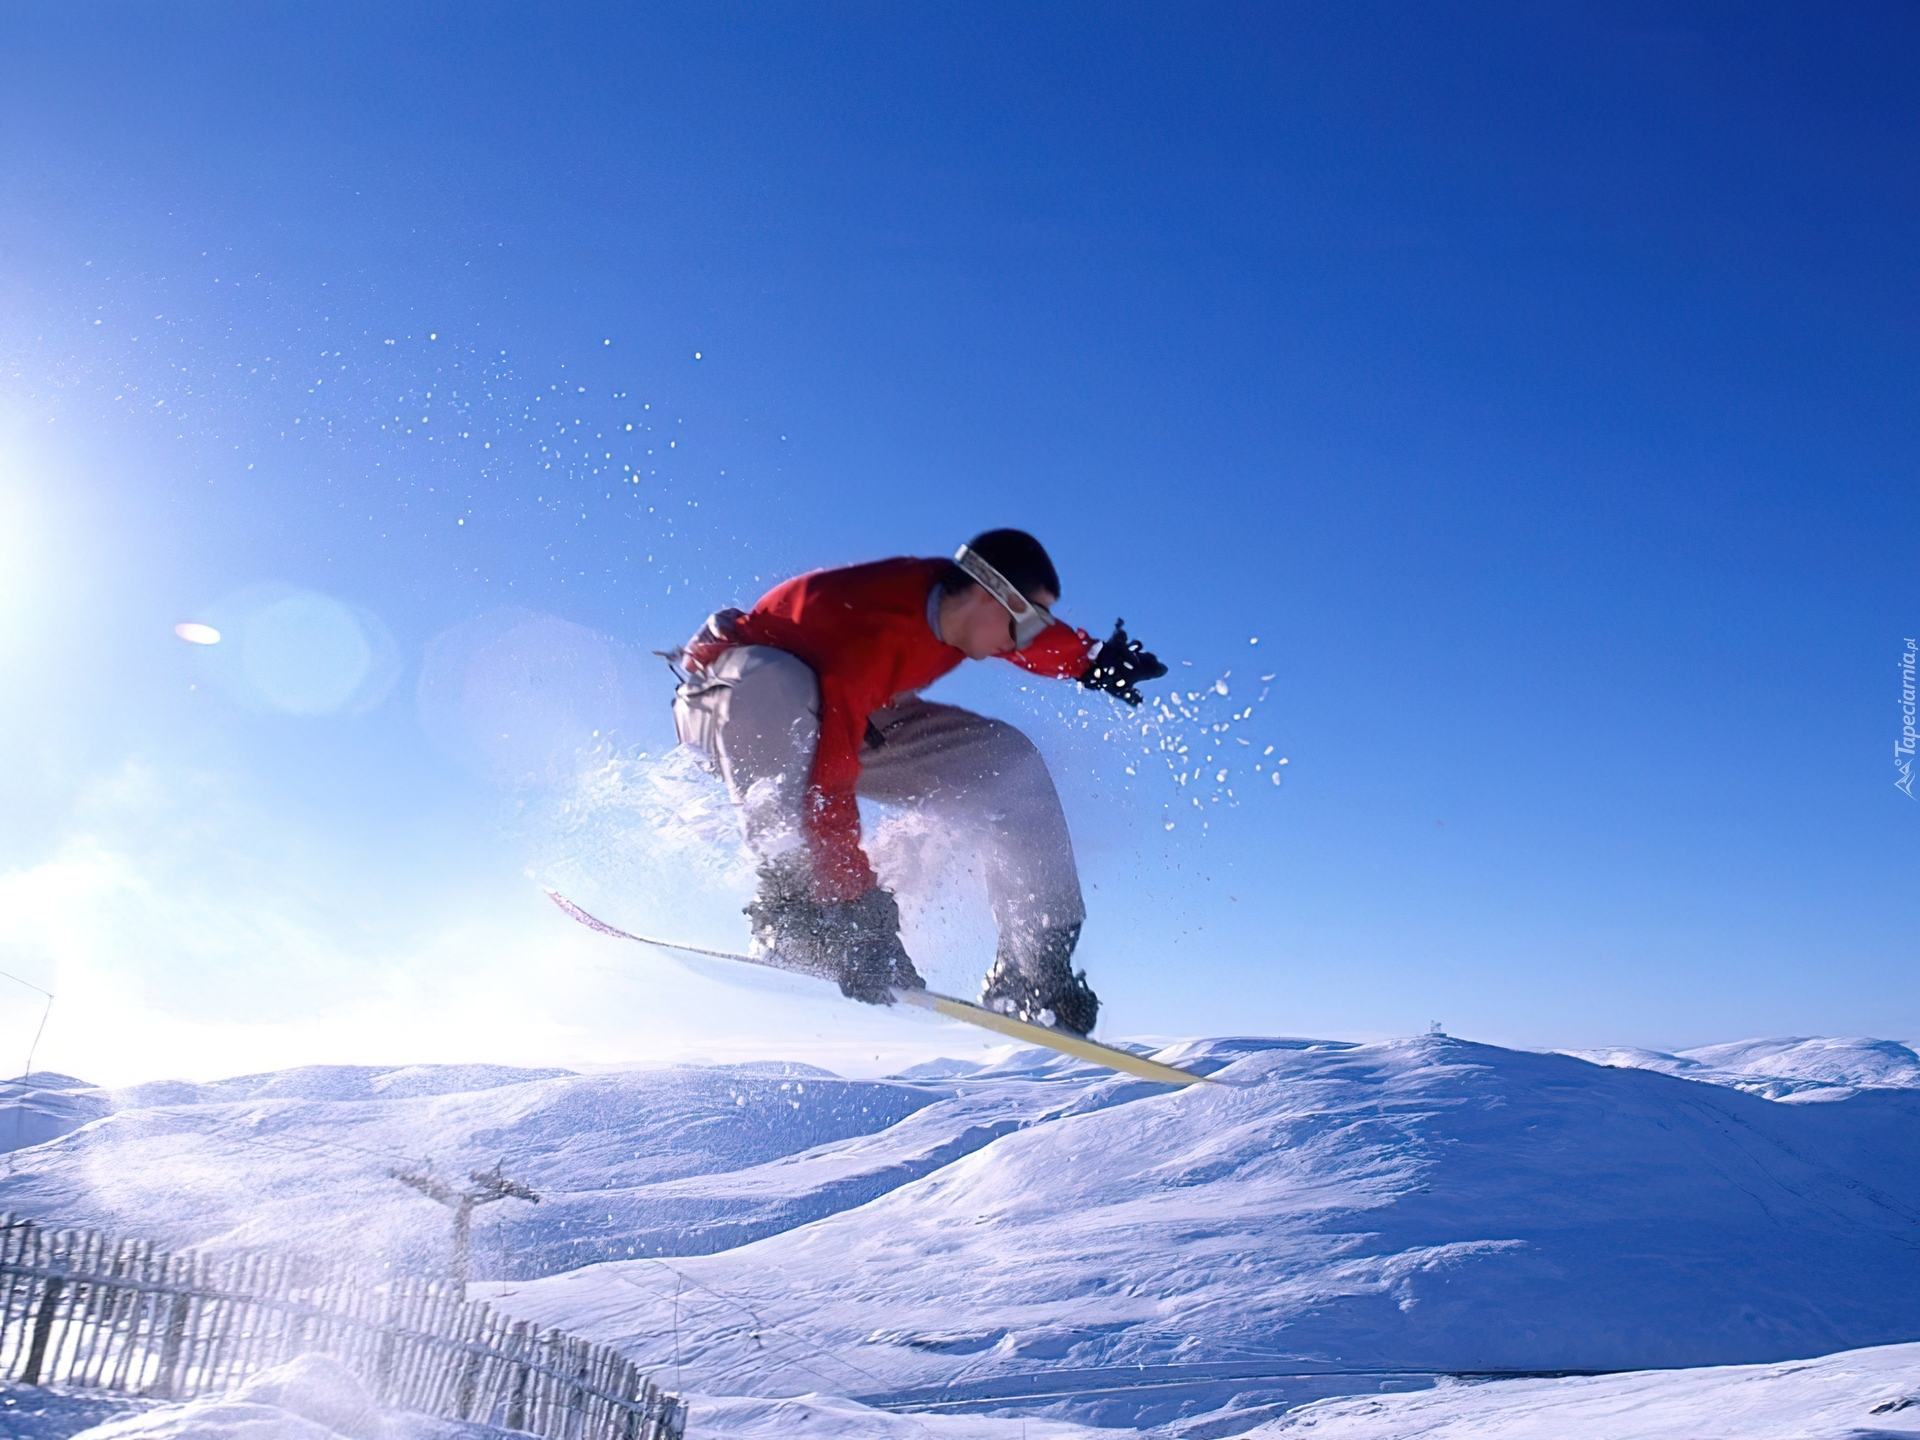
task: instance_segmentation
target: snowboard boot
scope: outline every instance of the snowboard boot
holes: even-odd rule
[[[846,996],[877,1004],[889,1003],[892,988],[925,988],[899,937],[900,916],[892,893],[878,887],[853,900],[824,903],[814,898],[810,863],[803,852],[790,852],[760,866],[760,894],[744,910],[751,923],[755,949],[799,970],[836,981]]]
[[[1075,973],[1069,964],[1082,927],[1077,924],[1043,931],[1031,946],[1021,946],[1030,953],[1018,957],[1005,940],[985,979],[979,1004],[983,1007],[1033,1023],[1056,1027],[1084,1037],[1092,1031],[1098,1016],[1099,1001],[1087,982],[1084,969]]]
[[[877,886],[856,899],[821,906],[821,947],[835,956],[837,980],[843,995],[869,1003],[889,1004],[893,988],[924,988],[925,982],[914,967],[899,936],[900,916],[894,894]]]
[[[759,869],[759,894],[742,911],[749,918],[755,955],[777,958],[786,965],[831,978],[838,975],[837,957],[824,953],[821,944],[823,908],[813,897],[810,861],[803,852],[794,851],[763,862]]]

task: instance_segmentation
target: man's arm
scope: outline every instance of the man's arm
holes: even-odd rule
[[[1096,642],[1085,632],[1055,621],[1024,650],[1010,652],[1004,657],[1030,672],[1055,678],[1073,678],[1087,688],[1106,691],[1136,707],[1143,702],[1136,685],[1165,675],[1168,667],[1126,634],[1123,621],[1117,621],[1113,635],[1103,642]]]
[[[1076,678],[1086,670],[1099,644],[1084,631],[1076,629],[1057,619],[1024,649],[1009,651],[1003,657],[1030,673],[1053,678]]]
[[[879,883],[860,842],[860,820],[855,789],[861,772],[859,750],[868,717],[866,711],[854,705],[835,676],[820,676],[821,706],[819,740],[805,802],[804,818],[817,895],[824,901],[855,900]]]

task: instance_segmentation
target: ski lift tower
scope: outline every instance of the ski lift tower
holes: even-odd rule
[[[475,1188],[456,1190],[444,1185],[431,1175],[396,1169],[388,1171],[391,1176],[453,1211],[453,1249],[451,1278],[463,1291],[468,1281],[471,1219],[473,1210],[478,1206],[509,1198],[515,1198],[538,1204],[541,1198],[531,1187],[505,1177],[502,1172],[503,1160],[490,1170],[470,1172],[470,1178]]]

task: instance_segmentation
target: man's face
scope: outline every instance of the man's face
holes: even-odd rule
[[[956,594],[943,597],[939,605],[940,633],[945,642],[963,651],[969,658],[979,660],[1006,653],[1015,649],[1012,616],[984,587],[975,584]],[[1030,597],[1043,606],[1051,607],[1057,597],[1043,590]]]

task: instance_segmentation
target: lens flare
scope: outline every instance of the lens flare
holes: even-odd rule
[[[381,620],[361,607],[322,593],[269,584],[249,587],[201,610],[209,622],[184,622],[174,632],[195,646],[193,663],[208,682],[251,711],[312,717],[364,713],[379,704],[390,692],[403,667],[398,648]]]

